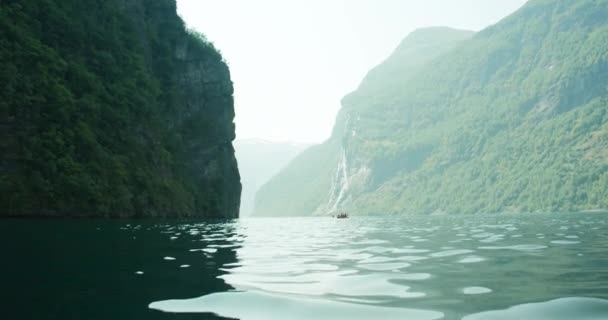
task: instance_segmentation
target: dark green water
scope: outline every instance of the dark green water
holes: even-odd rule
[[[450,217],[358,218],[339,220],[324,218],[296,219],[249,219],[227,222],[200,222],[9,220],[0,221],[0,236],[4,245],[0,270],[2,285],[1,296],[3,319],[223,319],[213,313],[229,318],[248,320],[277,319],[407,319],[417,320],[448,319],[482,320],[489,319],[576,319],[589,320],[608,319],[608,215],[596,214]]]

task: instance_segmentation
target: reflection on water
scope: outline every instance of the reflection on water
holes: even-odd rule
[[[20,243],[11,254],[6,274],[19,275],[8,282],[18,288],[1,301],[10,301],[20,318],[49,318],[48,313],[59,319],[217,319],[221,317],[247,320],[270,319],[459,319],[474,320],[497,319],[608,319],[608,216],[595,214],[566,215],[370,218],[333,219],[323,218],[295,219],[250,219],[225,223],[81,222],[41,222],[31,229],[31,222],[11,221],[1,230]]]
[[[538,303],[524,304],[512,307],[506,310],[484,312],[464,317],[463,320],[504,320],[523,319],[546,320],[570,320],[574,319],[587,320],[604,320],[608,318],[608,301],[604,300],[589,298],[563,298],[546,302]]]
[[[242,241],[237,249],[237,261],[221,268],[227,273],[219,277],[236,290],[186,299],[163,300],[151,303],[150,308],[170,312],[212,312],[228,317],[250,320],[259,319],[455,319],[535,318],[536,314],[567,307],[575,313],[568,314],[570,319],[600,317],[608,318],[608,306],[604,300],[593,300],[584,298],[608,299],[608,255],[604,253],[608,248],[608,217],[599,215],[554,215],[548,216],[424,217],[387,218],[356,218],[347,220],[315,219],[274,219],[244,220],[235,225],[235,231]],[[539,305],[515,307],[531,301]]]
[[[224,319],[210,314],[169,314],[148,309],[150,301],[173,298],[188,298],[233,289],[217,276],[224,274],[219,267],[236,262],[236,254],[233,250],[235,242],[234,224],[171,224],[151,222],[44,220],[1,220],[0,225],[0,240],[3,245],[0,273],[1,288],[0,293],[1,319],[74,319],[99,320],[144,319],[148,320],[173,319]],[[194,233],[194,229],[200,229],[202,233],[213,234],[222,233],[214,245],[218,246],[212,256],[198,252],[188,252],[188,248],[201,245],[200,236]]]

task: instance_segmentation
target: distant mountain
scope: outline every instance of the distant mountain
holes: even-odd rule
[[[342,144],[347,140],[345,133],[354,119],[346,111],[345,106],[338,116],[331,138],[323,144],[311,147],[304,152],[258,191],[254,213],[257,216],[275,216],[320,214],[337,210],[334,206],[337,198],[340,197],[340,180],[344,172],[337,169],[344,161]],[[458,44],[472,36],[473,32],[446,28],[429,28],[412,33],[400,45],[393,55],[382,64],[369,72],[357,91],[344,100],[354,100],[356,95],[362,100],[379,95],[388,100],[398,93],[402,82],[413,76],[427,63],[434,58],[452,49]],[[370,119],[381,119],[382,114],[371,114]],[[356,138],[358,130],[354,129],[349,132],[351,137]],[[363,109],[376,107],[373,103],[369,105],[362,105]]]
[[[247,216],[252,214],[255,195],[259,188],[289,163],[294,158],[309,145],[308,144],[284,142],[276,142],[254,139],[238,140],[234,142],[243,188],[241,202],[241,216]]]
[[[474,35],[443,28],[419,30],[410,35],[389,59],[370,73],[357,91],[345,97],[332,136],[326,143],[304,153],[259,191],[256,214],[277,216],[323,214],[343,210],[356,214],[473,213],[595,210],[608,207],[608,0],[584,0],[562,1],[534,0],[501,22]]]

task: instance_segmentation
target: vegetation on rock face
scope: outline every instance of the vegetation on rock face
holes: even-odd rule
[[[357,91],[344,99],[344,107],[339,114],[331,138],[321,145],[312,147],[306,150],[257,192],[254,213],[259,216],[276,215],[282,216],[291,215],[297,216],[315,214],[324,214],[334,210],[335,199],[339,196],[342,171],[337,169],[343,155],[342,144],[348,140],[348,136],[355,137],[359,134],[356,128],[352,126],[353,121],[361,121],[361,117],[355,118],[346,105],[348,101],[361,100],[376,94],[392,99],[387,90],[398,91],[402,81],[415,74],[423,64],[435,57],[450,50],[460,42],[471,37],[472,32],[445,28],[428,28],[414,33],[404,40],[392,57],[370,72]],[[375,121],[384,116],[370,111],[368,121]],[[373,110],[376,106],[372,104],[362,104],[357,108]]]
[[[323,144],[311,147],[299,155],[267,183],[260,188],[256,194],[253,212],[253,216],[266,216],[270,215],[283,216],[312,214],[327,196],[333,173],[339,154],[339,146],[335,144],[337,140],[331,140]]]
[[[342,186],[343,194],[334,208],[360,214],[516,212],[594,210],[608,207],[608,62],[608,0],[551,1],[532,0],[516,13],[430,60],[421,62],[414,72],[370,74],[357,91],[345,98],[332,141],[338,140],[331,152],[344,154],[344,158],[331,164],[331,170]],[[377,68],[394,70],[409,65],[407,50],[413,47],[406,41],[389,60]],[[305,207],[315,207],[312,211],[294,210],[291,214],[302,215],[328,212],[327,199],[315,198]],[[275,179],[299,185],[297,161]],[[264,204],[268,198],[261,197],[259,214],[282,215],[289,207],[277,205],[271,211]],[[277,186],[271,182],[265,187],[267,195],[274,194]],[[284,202],[304,195],[289,195]],[[330,183],[324,190],[333,190]]]
[[[177,14],[174,0],[118,0],[102,1],[80,0],[5,0],[0,3],[0,130],[2,135],[0,171],[1,215],[28,216],[96,216],[139,217],[143,216],[184,217],[190,216],[229,217],[238,215],[240,184],[231,142],[234,138],[232,86],[228,68],[215,48],[199,35],[187,31]]]

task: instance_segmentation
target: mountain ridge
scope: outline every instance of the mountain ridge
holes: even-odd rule
[[[334,147],[328,147],[337,157],[326,164],[334,177],[324,187],[337,204],[328,207],[320,197],[309,199],[306,208],[315,207],[313,211],[297,210],[278,205],[268,209],[261,204],[259,214],[286,215],[281,211],[292,210],[294,215],[326,214],[335,209],[360,214],[456,213],[562,211],[594,210],[608,207],[608,163],[605,151],[608,145],[607,92],[608,58],[606,52],[608,2],[589,0],[562,2],[534,0],[500,22],[459,43],[444,54],[428,61],[414,77],[402,72],[394,79],[389,78],[388,86],[379,81],[369,89],[363,88],[345,98],[333,132]],[[298,168],[293,166],[274,180],[298,184]],[[275,191],[276,185],[270,183],[265,187],[269,198]],[[288,194],[287,199],[306,197]],[[336,192],[334,185],[341,185],[343,190]]]
[[[254,212],[255,216],[264,216],[271,212],[281,211],[283,215],[306,215],[313,211],[321,215],[327,208],[316,203],[322,201],[331,202],[325,193],[330,186],[332,177],[337,173],[329,169],[334,164],[340,160],[340,146],[344,137],[354,132],[347,132],[348,117],[347,112],[353,107],[346,104],[357,95],[364,97],[375,93],[375,88],[370,88],[371,93],[363,90],[371,78],[377,78],[375,74],[389,74],[388,79],[381,79],[384,84],[393,87],[402,80],[392,77],[393,71],[378,66],[372,69],[361,83],[356,91],[349,94],[342,99],[343,107],[337,115],[336,123],[328,140],[305,151],[258,191]],[[430,60],[449,50],[460,41],[468,38],[475,33],[471,31],[462,30],[443,27],[422,28],[405,38],[392,55],[384,61],[390,63],[403,44],[411,40],[417,41],[422,37],[435,34],[439,31],[445,31],[446,34],[439,32],[440,37],[445,37],[445,41],[432,41],[432,53],[409,50],[410,55],[405,57],[420,62]],[[415,73],[419,66],[414,63],[407,63],[399,69]],[[293,185],[281,178],[289,175],[298,176],[286,179],[301,182],[297,185]],[[294,168],[304,168],[302,174],[290,171]],[[303,198],[294,199],[295,194],[303,195]],[[283,203],[281,199],[289,199],[289,203]],[[274,185],[274,190],[279,192],[269,191]],[[310,192],[302,192],[303,189]]]

